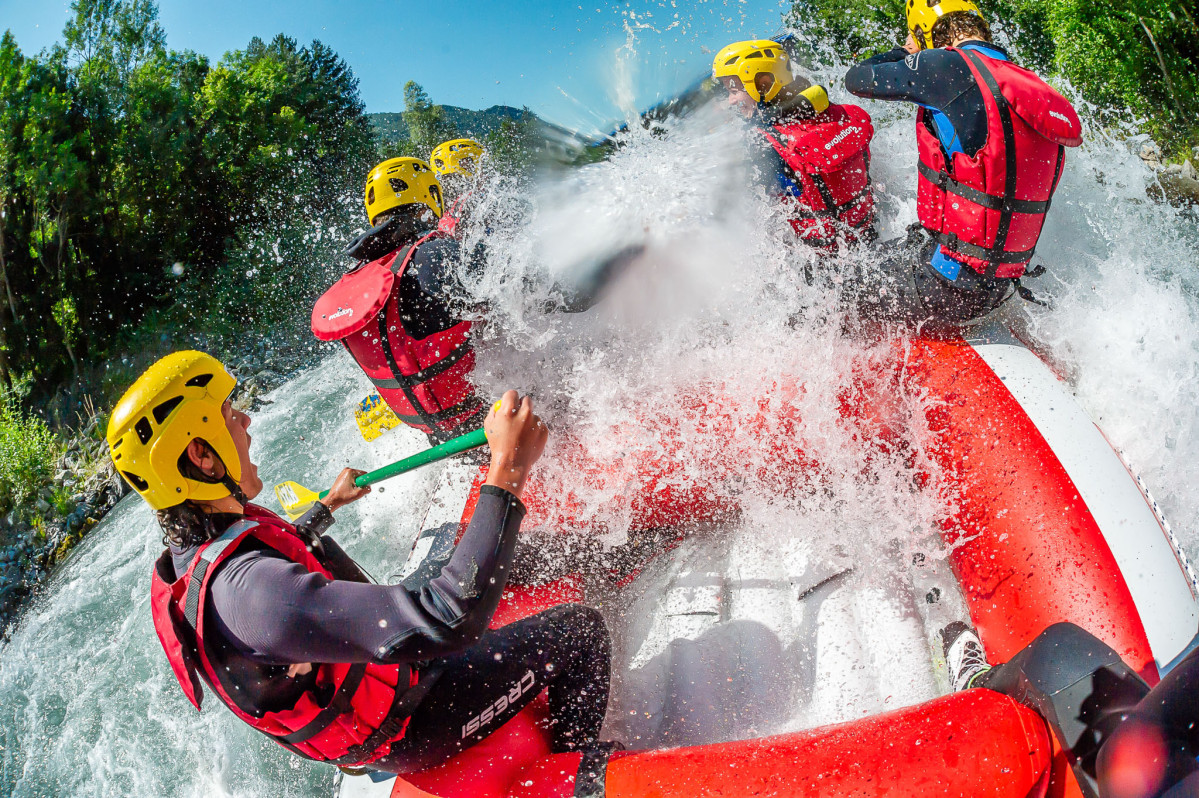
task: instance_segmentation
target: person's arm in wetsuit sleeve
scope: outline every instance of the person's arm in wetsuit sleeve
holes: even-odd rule
[[[458,241],[445,238],[427,242],[418,249],[402,278],[399,309],[405,328],[418,340],[460,323],[463,314],[473,301],[462,283],[458,269],[463,267],[468,275],[481,273],[486,264],[486,251],[480,244],[464,256]],[[624,247],[578,270],[579,276],[556,282],[553,287],[554,298],[545,303],[544,312],[584,313],[599,301],[605,287],[620,275],[644,250],[644,245],[636,244]]]
[[[280,557],[257,553],[229,560],[214,577],[211,598],[213,613],[223,635],[249,655],[269,663],[415,661],[453,653],[471,646],[486,630],[504,589],[524,509],[518,498],[528,469],[544,447],[545,431],[527,399],[512,415],[515,393],[509,391],[499,411],[490,413],[487,422],[492,448],[492,467],[468,529],[439,575],[413,591],[401,585],[377,585],[326,579]],[[515,434],[505,426],[522,425]]]
[[[963,151],[972,156],[986,144],[987,120],[983,96],[964,58],[958,53],[942,49],[932,49],[910,54],[902,48],[896,48],[850,68],[845,77],[845,88],[855,95],[870,99],[912,102],[942,112],[951,124]]]
[[[587,311],[602,299],[604,289],[624,272],[634,260],[644,252],[645,246],[641,244],[632,244],[604,257],[586,268],[580,270],[581,274],[568,281],[560,281],[554,285],[554,291],[557,296],[546,304],[545,311],[550,312],[580,313]]]

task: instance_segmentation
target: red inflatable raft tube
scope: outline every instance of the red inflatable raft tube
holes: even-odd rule
[[[1050,369],[1006,329],[992,328],[972,340],[914,341],[896,347],[894,363],[865,382],[851,405],[881,437],[897,435],[882,409],[897,389],[926,391],[927,423],[934,433],[919,453],[938,470],[944,508],[940,533],[950,547],[953,571],[991,663],[1005,662],[1045,641],[1063,621],[1081,628],[1096,647],[1081,658],[1099,660],[1104,650],[1123,681],[1152,684],[1188,651],[1199,623],[1194,571],[1141,485]],[[1085,775],[1076,778],[1068,745],[1080,740],[1078,684],[1091,683],[1052,663],[1040,671],[1075,686],[1037,690],[1035,674],[1019,690],[1021,701],[987,689],[971,690],[858,721],[765,738],[661,750],[552,755],[538,724],[545,710],[536,704],[480,744],[440,767],[373,785],[362,779],[346,779],[340,796],[565,798],[572,795],[629,798],[803,796],[1073,796],[1091,794]],[[667,451],[660,463],[662,488],[630,501],[633,528],[698,518],[718,518],[732,509],[714,488],[675,489]],[[545,586],[511,586],[493,624],[498,626],[561,602],[586,602],[582,579],[568,578]],[[527,527],[572,523],[569,497],[550,500],[529,485]],[[779,457],[798,468],[814,467],[818,453],[787,450],[782,442]]]

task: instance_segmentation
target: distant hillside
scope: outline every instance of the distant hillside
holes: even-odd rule
[[[537,140],[535,145],[539,161],[566,164],[590,161],[583,154],[593,150],[598,141],[546,121],[529,110],[499,105],[480,111],[447,105],[442,107],[448,119],[462,136],[483,140],[491,133],[498,131],[505,120],[516,122],[533,122]],[[408,137],[408,128],[401,113],[373,113],[366,116],[383,142],[394,142]]]
[[[508,106],[497,105],[481,111],[446,105],[442,106],[448,120],[465,136],[481,139],[499,128],[503,120],[522,121],[527,118],[537,119],[536,115],[529,111]],[[407,126],[400,113],[374,113],[367,115],[373,126],[384,141],[395,141],[408,136]]]

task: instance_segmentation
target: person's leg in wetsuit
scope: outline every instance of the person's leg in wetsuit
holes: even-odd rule
[[[442,763],[489,736],[531,703],[542,691],[548,689],[552,752],[561,753],[577,750],[596,740],[605,716],[610,686],[610,639],[602,617],[592,608],[572,604],[559,606],[488,633],[466,652],[432,661],[428,668],[441,671],[438,679],[412,715],[407,732],[386,757],[370,764],[373,768],[400,773],[419,771]]]
[[[989,279],[963,266],[956,281],[947,280],[932,264],[936,244],[923,228],[913,224],[905,239],[895,239],[877,246],[876,250],[885,255],[876,264],[862,263],[844,297],[862,320],[874,322],[893,322],[918,327],[927,332],[949,332],[978,320],[1000,306],[1012,293],[1012,281]]]
[[[1191,654],[1162,679],[1104,743],[1098,755],[1097,774],[1102,798],[1176,798],[1199,795],[1199,698],[1199,650]]]

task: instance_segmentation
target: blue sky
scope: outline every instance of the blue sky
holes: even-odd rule
[[[411,78],[422,84],[435,102],[477,108],[500,104],[529,107],[556,123],[587,130],[603,128],[620,115],[617,99],[628,86],[640,109],[686,85],[710,67],[711,53],[730,41],[776,33],[789,0],[632,0],[614,4],[592,0],[340,0],[159,0],[160,18],[172,49],[193,49],[216,60],[228,50],[242,48],[254,34],[269,39],[281,31],[303,43],[319,38],[347,60],[361,81],[361,92],[369,111],[402,111],[402,85]],[[59,40],[69,13],[69,0],[0,0],[0,28],[11,28],[23,50],[35,52]],[[617,79],[619,58],[630,66],[628,80]]]

